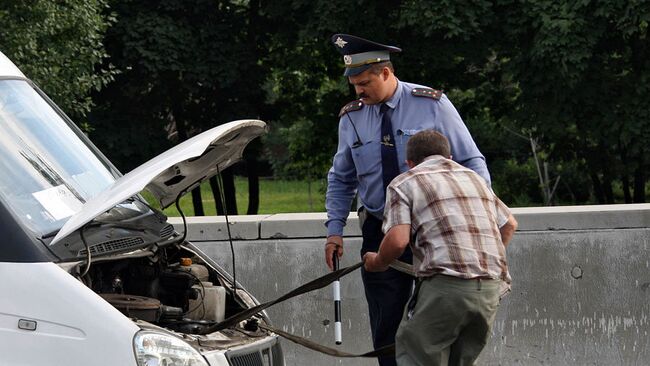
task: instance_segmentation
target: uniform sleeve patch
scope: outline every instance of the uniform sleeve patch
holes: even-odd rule
[[[428,97],[433,99],[438,100],[442,97],[443,93],[441,90],[437,90],[428,88],[415,88],[411,91],[413,96],[424,97]]]
[[[356,100],[349,103],[342,107],[340,111],[339,116],[340,117],[349,112],[351,112],[359,110],[363,108],[363,104],[360,100]]]

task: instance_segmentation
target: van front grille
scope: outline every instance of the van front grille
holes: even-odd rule
[[[263,363],[261,352],[253,352],[255,353],[244,354],[232,357],[230,360],[233,366],[264,366],[264,361]],[[268,360],[267,363],[268,365]]]
[[[144,244],[144,240],[140,237],[126,237],[128,238],[123,238],[111,240],[90,246],[90,253],[94,255],[114,252],[126,249]],[[79,256],[87,255],[86,249],[79,250]]]
[[[269,348],[268,342],[263,348],[248,349],[233,351],[227,353],[228,358],[232,366],[284,366],[284,360],[280,344],[277,342]]]

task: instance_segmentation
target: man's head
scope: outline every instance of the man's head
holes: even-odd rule
[[[351,84],[355,87],[355,91],[365,104],[376,104],[388,100],[394,92],[397,84],[392,64],[390,62],[390,53],[401,52],[400,48],[381,44],[358,37],[345,34],[334,34],[331,40],[338,52],[342,54],[345,67],[344,76],[348,77]]]
[[[433,130],[424,130],[417,133],[410,138],[407,143],[406,154],[407,152],[407,163],[411,168],[421,163],[426,157],[434,155],[440,155],[446,158],[451,158],[450,146],[449,142],[445,136],[438,132]]]

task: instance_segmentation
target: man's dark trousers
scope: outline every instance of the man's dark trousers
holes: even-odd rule
[[[376,349],[395,342],[395,336],[401,320],[404,308],[409,298],[413,284],[414,278],[391,268],[384,272],[366,272],[362,266],[362,278],[369,310],[370,323],[374,348]],[[363,242],[361,252],[361,256],[370,251],[377,252],[384,235],[381,229],[382,221],[373,216],[368,214],[362,228]],[[396,366],[395,357],[379,357],[379,365],[384,366]],[[399,260],[412,264],[412,255],[409,248]]]

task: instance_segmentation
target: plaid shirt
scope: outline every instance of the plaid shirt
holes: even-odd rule
[[[428,158],[419,165],[395,178],[388,187],[383,229],[385,233],[394,225],[407,224],[411,226],[411,246],[414,256],[414,269],[417,277],[428,277],[438,273],[463,278],[484,278],[501,279],[510,284],[510,278],[507,267],[505,248],[502,242],[499,228],[506,223],[510,213],[509,209],[492,191],[481,177],[473,171],[441,156],[434,156]]]

